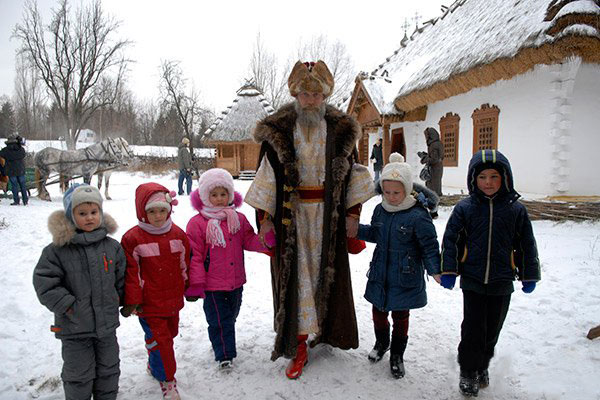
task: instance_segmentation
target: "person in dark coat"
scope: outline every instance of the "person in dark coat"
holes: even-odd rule
[[[323,343],[343,349],[358,348],[358,331],[350,275],[347,238],[356,236],[361,204],[374,195],[372,176],[366,167],[356,162],[357,156],[356,145],[361,135],[360,127],[354,119],[324,101],[332,92],[334,83],[332,75],[323,61],[312,63],[297,62],[288,79],[290,94],[297,99],[259,122],[254,133],[254,140],[262,144],[257,173],[244,201],[256,209],[260,227],[259,236],[263,239],[267,233],[274,229],[277,242],[271,264],[271,271],[274,306],[275,345],[271,357],[273,361],[282,356],[292,359],[286,369],[286,376],[291,379],[299,378],[308,359],[307,342],[309,335],[313,335],[311,345]]]
[[[442,196],[443,157],[444,153],[443,144],[441,143],[439,134],[432,126],[425,129],[424,133],[427,145],[427,152],[419,152],[418,154],[421,158],[420,162],[428,167],[429,171],[429,178],[426,182],[426,186],[435,192],[438,196]]]
[[[54,324],[49,328],[62,343],[63,370],[61,375],[66,399],[96,399],[113,400],[117,398],[120,364],[116,330],[119,325],[119,306],[123,299],[126,262],[124,251],[116,240],[107,236],[116,232],[118,227],[114,219],[102,211],[102,198],[98,189],[86,184],[76,184],[67,191],[63,198],[64,209],[52,213],[48,220],[48,227],[52,235],[52,243],[44,248],[33,273],[33,284],[39,301],[54,314]]]
[[[379,184],[379,189],[383,195],[383,200],[374,210],[370,225],[360,225],[357,238],[377,244],[369,270],[365,298],[371,303],[376,342],[368,358],[373,362],[379,361],[390,347],[390,326],[387,314],[392,313],[393,326],[391,342],[390,369],[393,377],[397,379],[402,378],[405,373],[403,357],[407,344],[410,309],[422,308],[427,304],[426,287],[424,277],[425,269],[439,284],[440,280],[440,255],[436,231],[428,212],[422,204],[417,201],[417,195],[413,190],[412,168],[399,153],[393,153],[390,157],[390,161],[383,170]]]
[[[4,172],[9,178],[13,194],[13,203],[10,205],[19,205],[20,201],[19,192],[21,192],[23,199],[23,204],[28,205],[28,199],[25,175],[25,159],[26,153],[23,147],[24,139],[17,135],[12,135],[5,142],[6,146],[0,151],[0,155],[5,161]]]
[[[186,194],[190,195],[192,188],[192,157],[190,152],[189,147],[190,140],[185,136],[182,140],[178,150],[178,166],[179,170],[178,187],[178,195],[184,195],[183,185],[184,179],[186,182]]]
[[[488,387],[489,381],[488,367],[509,307],[515,276],[521,281],[523,293],[531,293],[540,279],[540,266],[534,233],[525,206],[518,201],[519,195],[514,189],[512,171],[507,158],[497,150],[484,150],[476,153],[470,161],[467,178],[469,196],[456,205],[447,223],[442,246],[442,286],[450,290],[454,286],[457,275],[461,275],[460,286],[463,292],[464,313],[461,328],[461,339],[458,349],[458,360],[460,367],[460,377],[459,388],[466,396],[476,396],[480,388]]]
[[[380,137],[373,146],[371,154],[370,160],[374,160],[373,169],[374,167],[374,181],[377,182],[379,181],[380,174],[383,168],[382,140]]]

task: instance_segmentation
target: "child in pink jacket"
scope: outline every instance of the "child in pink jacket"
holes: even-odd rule
[[[200,212],[188,222],[186,232],[191,244],[192,257],[189,272],[190,287],[185,292],[187,301],[195,301],[199,298],[205,298],[203,307],[207,321],[209,337],[220,369],[228,372],[232,367],[232,359],[236,357],[235,323],[241,307],[243,286],[246,281],[243,250],[268,253],[269,249],[261,244],[259,238],[244,215],[234,210],[242,205],[242,195],[234,191],[233,178],[225,169],[213,168],[203,173],[199,180],[199,187],[191,195],[192,206]],[[275,241],[274,234],[265,238],[267,245],[272,247]]]

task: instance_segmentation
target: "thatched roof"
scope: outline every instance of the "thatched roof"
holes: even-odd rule
[[[600,0],[456,0],[442,15],[426,22],[409,37],[402,40],[399,48],[373,71],[359,76],[372,101],[381,115],[391,115],[408,111],[480,87],[489,85],[501,79],[508,79],[532,69],[535,65],[558,63],[571,56],[580,56],[584,62],[600,63]]]
[[[216,142],[223,141],[232,142],[253,140],[252,133],[258,121],[267,116],[275,112],[263,95],[252,83],[247,83],[237,91],[237,95],[233,102],[216,120],[207,130],[208,141]]]

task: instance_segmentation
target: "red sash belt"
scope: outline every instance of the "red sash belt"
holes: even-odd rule
[[[299,195],[300,201],[305,202],[322,202],[324,199],[324,186],[301,186],[296,189]]]

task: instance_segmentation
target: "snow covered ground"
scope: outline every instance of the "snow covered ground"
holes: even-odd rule
[[[291,382],[282,373],[287,361],[283,359],[271,363],[269,359],[274,338],[272,327],[272,303],[268,257],[257,253],[246,253],[247,282],[237,328],[238,355],[233,373],[224,376],[216,370],[200,302],[187,304],[181,313],[180,335],[175,342],[178,365],[177,377],[182,398],[271,399],[461,399],[457,386],[458,368],[455,361],[462,316],[462,297],[459,289],[447,291],[428,280],[429,306],[411,312],[409,343],[405,356],[406,377],[398,381],[390,377],[387,356],[378,364],[370,364],[366,357],[374,342],[369,303],[362,297],[366,283],[365,276],[374,245],[369,245],[362,254],[351,256],[352,275],[361,346],[354,351],[343,351],[323,346],[309,351],[309,364],[300,379]],[[480,392],[480,399],[600,399],[600,339],[589,341],[585,336],[589,328],[600,324],[600,223],[559,223],[540,221],[534,223],[542,265],[542,281],[531,295],[516,290],[490,371],[491,386]],[[53,202],[44,202],[34,197],[27,207],[11,207],[9,198],[0,201],[0,220],[2,244],[0,290],[3,294],[0,306],[0,399],[62,399],[60,343],[49,330],[53,317],[37,300],[31,282],[32,271],[43,247],[51,241],[46,225],[47,217],[53,210],[62,208],[61,196],[55,184],[50,190]],[[161,397],[158,383],[145,373],[146,355],[141,328],[136,318],[123,319],[118,334],[121,351],[121,374],[119,399],[157,399]],[[134,192],[137,184],[153,180],[175,189],[176,176],[151,177],[120,172],[113,174],[110,190],[114,200],[105,202],[104,210],[115,218],[120,226],[116,239],[135,223]],[[183,227],[194,213],[186,197],[182,196],[173,216],[174,222]],[[451,208],[443,208],[435,225],[441,237]],[[368,222],[372,211],[380,199],[374,198],[365,205],[361,222]],[[245,194],[249,181],[236,181],[237,190]],[[251,207],[244,205],[241,210],[253,220]]]

